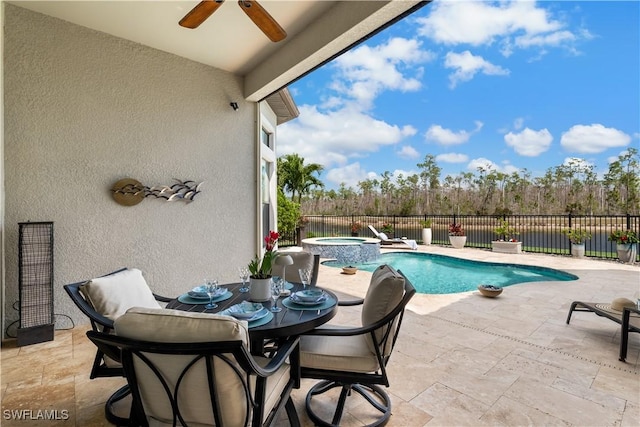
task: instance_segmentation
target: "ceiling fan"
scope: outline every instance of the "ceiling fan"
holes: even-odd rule
[[[271,41],[276,42],[283,40],[287,35],[285,31],[265,9],[256,0],[239,0],[238,4],[247,15]],[[203,0],[188,13],[179,21],[179,25],[192,29],[196,28],[201,24],[221,6],[224,0]]]

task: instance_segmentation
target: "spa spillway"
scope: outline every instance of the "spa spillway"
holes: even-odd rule
[[[372,261],[378,258],[380,254],[380,241],[377,239],[353,237],[325,237],[323,238],[308,238],[302,240],[303,249],[314,254],[318,254],[322,258],[327,258],[334,259],[340,263],[355,263]]]

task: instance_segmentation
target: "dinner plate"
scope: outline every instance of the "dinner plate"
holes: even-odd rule
[[[310,302],[316,302],[321,301],[324,296],[325,300],[326,298],[323,291],[318,289],[304,289],[306,290],[299,291],[294,293],[294,299],[299,301]]]
[[[237,304],[230,307],[226,310],[229,314],[237,318],[245,320],[252,318],[259,312],[263,309],[263,305],[260,303],[256,303],[247,301],[243,301],[242,303]]]
[[[196,299],[209,299],[209,297],[204,286],[198,286],[187,292],[190,297]],[[218,287],[215,294],[214,293],[213,298],[219,297],[227,292],[227,287]]]
[[[252,322],[263,318],[269,314],[270,313],[268,309],[264,307],[262,309],[255,313],[252,317],[239,319],[240,320],[244,320],[250,322]],[[222,311],[218,314],[227,315],[234,317],[233,313],[229,312],[229,309],[227,309]]]
[[[288,298],[294,303],[303,306],[313,306],[320,305],[325,302],[327,298],[327,294],[323,293],[321,297],[314,301],[306,301],[298,299],[295,292]]]

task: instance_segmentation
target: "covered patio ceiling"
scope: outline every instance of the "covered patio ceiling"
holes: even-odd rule
[[[224,2],[205,22],[195,29],[188,29],[177,25],[180,19],[198,4],[198,0],[180,1],[11,1],[15,5],[132,41],[245,77],[244,90],[245,98],[250,101],[260,101],[381,29],[423,6],[428,2],[412,0],[366,1],[301,0],[295,1],[261,0],[260,4],[286,30],[287,38],[276,43],[270,41],[244,13],[235,1]]]

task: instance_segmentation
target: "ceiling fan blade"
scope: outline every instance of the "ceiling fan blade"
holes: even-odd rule
[[[203,0],[197,5],[179,21],[179,25],[184,27],[193,29],[196,28],[201,24],[221,6],[224,0]]]
[[[247,15],[260,29],[271,41],[276,42],[283,40],[287,35],[285,31],[265,9],[255,0],[251,1],[238,0],[238,3],[241,8]]]

